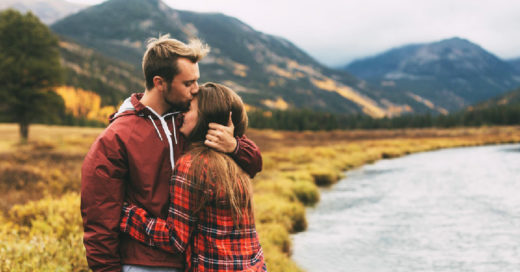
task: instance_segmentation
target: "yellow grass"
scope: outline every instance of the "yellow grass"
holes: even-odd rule
[[[442,148],[520,142],[520,127],[484,127],[480,128],[396,130],[310,132],[285,132],[265,130],[249,130],[247,135],[258,144],[262,151],[264,162],[264,170],[254,178],[255,197],[255,212],[257,227],[270,271],[301,271],[290,258],[291,248],[290,234],[306,229],[305,206],[314,205],[319,199],[318,185],[328,186],[341,178],[346,170],[381,159]],[[0,204],[0,245],[0,271],[87,271],[81,239],[81,222],[79,210],[80,169],[82,160],[90,145],[102,129],[47,126],[36,125],[31,127],[29,144],[22,146],[18,145],[18,128],[11,124],[0,124],[0,190],[3,196]]]
[[[53,145],[57,151],[71,153],[69,152],[85,154],[94,140],[103,130],[102,128],[76,127],[66,126],[31,125],[29,131],[29,143],[48,143]],[[0,124],[0,153],[12,152],[20,148],[17,144],[19,143],[19,135],[18,126],[15,124]]]

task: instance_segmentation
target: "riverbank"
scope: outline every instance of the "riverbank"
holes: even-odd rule
[[[261,147],[264,160],[264,170],[255,179],[255,203],[258,228],[270,267],[270,271],[301,271],[290,258],[291,248],[290,233],[306,230],[305,207],[313,205],[319,201],[319,186],[329,186],[339,180],[347,170],[385,158],[392,158],[414,153],[446,148],[495,144],[516,143],[520,142],[520,127],[484,127],[482,128],[432,129],[397,130],[310,132],[251,131],[248,135]]]
[[[312,132],[285,132],[250,129],[247,134],[261,148],[264,161],[263,171],[254,179],[255,198],[255,213],[258,229],[270,271],[301,271],[289,257],[292,249],[290,234],[306,230],[305,207],[313,205],[319,201],[319,186],[328,186],[336,182],[345,171],[380,159],[400,156],[412,153],[452,147],[520,142],[520,127],[485,127],[442,130],[434,129]],[[17,146],[17,126],[9,124],[0,124],[0,190],[5,197],[0,203],[0,235],[2,239],[0,246],[0,270],[21,271],[86,271],[79,208],[80,169],[82,160],[90,145],[102,129],[67,127],[31,126],[29,145]]]

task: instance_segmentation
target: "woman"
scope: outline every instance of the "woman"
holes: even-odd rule
[[[192,100],[189,111],[185,114],[184,121],[180,131],[191,143],[190,150],[177,161],[170,187],[170,202],[167,220],[154,218],[145,210],[134,205],[124,206],[121,224],[121,231],[129,234],[132,238],[152,246],[156,246],[169,251],[185,252],[186,271],[266,271],[262,249],[259,243],[255,227],[252,206],[252,188],[249,176],[228,156],[203,145],[210,121],[226,125],[231,115],[235,136],[243,136],[247,127],[247,117],[244,106],[239,96],[227,87],[213,83],[207,83],[201,86],[197,96]]]

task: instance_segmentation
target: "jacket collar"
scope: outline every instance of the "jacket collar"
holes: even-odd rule
[[[112,122],[119,117],[129,115],[152,116],[153,120],[157,118],[156,114],[152,113],[149,108],[148,108],[143,104],[140,101],[144,94],[145,93],[133,93],[130,97],[126,98],[116,113],[112,114],[109,118],[109,121]],[[167,111],[163,116],[167,114],[176,114],[179,112]]]

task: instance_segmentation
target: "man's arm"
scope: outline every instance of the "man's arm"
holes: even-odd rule
[[[237,139],[237,147],[234,152],[230,154],[231,158],[252,178],[258,173],[262,170],[262,157],[259,149],[254,142],[244,135]]]
[[[81,213],[83,218],[84,234],[84,243],[88,265],[94,271],[121,271],[121,265],[119,251],[119,223],[125,193],[124,179],[127,174],[126,154],[122,154],[123,150],[117,143],[116,135],[107,136],[108,133],[104,133],[104,136],[97,139],[92,146],[83,163],[82,170]]]
[[[234,137],[234,127],[230,117],[227,127],[216,123],[210,123],[208,133],[206,136],[205,145],[213,148],[219,151],[229,154],[240,167],[253,178],[256,174],[262,170],[262,159],[260,151],[256,144],[244,135],[241,137]]]

